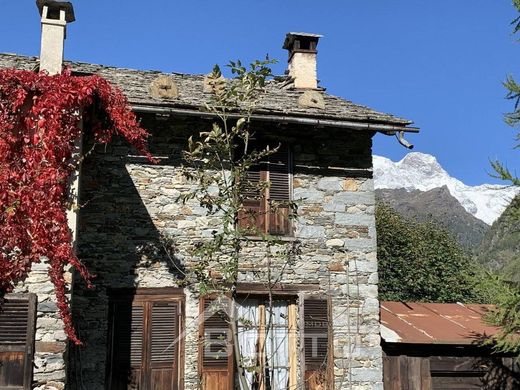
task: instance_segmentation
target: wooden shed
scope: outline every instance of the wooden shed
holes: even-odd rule
[[[493,354],[491,349],[481,344],[483,338],[495,334],[499,329],[487,324],[482,317],[493,307],[488,305],[478,305],[423,303],[381,302],[381,330],[384,366],[384,390],[475,389],[520,389],[520,366],[513,356],[502,354]]]

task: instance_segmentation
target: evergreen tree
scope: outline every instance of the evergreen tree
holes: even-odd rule
[[[382,300],[441,302],[472,302],[485,303],[494,302],[501,291],[500,282],[495,278],[489,278],[480,266],[474,263],[457,241],[447,230],[431,221],[423,222],[405,218],[386,204],[381,203],[376,206],[376,223],[378,235],[378,257],[380,282],[379,289]]]
[[[491,318],[492,322],[502,327],[502,331],[490,341],[498,351],[512,352],[518,354],[520,353],[520,290],[518,286],[512,290],[510,295],[501,301],[499,309]],[[511,75],[504,83],[504,85],[508,91],[506,97],[514,101],[514,109],[512,113],[505,114],[505,122],[512,126],[518,126],[520,123],[520,86]],[[495,161],[491,163],[495,171],[497,177],[510,182],[514,185],[520,186],[520,179],[499,161]],[[513,34],[517,34],[520,30],[520,0],[513,0],[513,4],[518,14],[512,23],[513,27]],[[520,131],[516,137],[517,144],[516,147],[520,147]],[[517,218],[520,218],[520,209],[516,214]]]

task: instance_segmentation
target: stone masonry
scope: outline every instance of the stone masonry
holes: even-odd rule
[[[160,163],[153,166],[117,139],[106,148],[98,147],[90,153],[92,142],[85,128],[84,151],[89,152],[82,166],[79,223],[77,229],[78,255],[96,277],[94,290],[87,290],[82,281],[67,273],[76,328],[84,346],[76,347],[67,342],[58,314],[52,285],[48,279],[46,262],[35,264],[28,278],[15,289],[17,293],[31,292],[37,295],[37,311],[33,387],[39,390],[104,390],[106,381],[109,323],[109,296],[116,289],[135,288],[180,287],[182,269],[193,264],[193,247],[221,226],[217,217],[208,217],[204,209],[192,201],[184,205],[175,201],[178,195],[194,188],[180,175],[181,155],[189,136],[210,128],[209,113],[200,111],[211,97],[204,85],[205,76],[126,69],[78,62],[65,62],[71,71],[80,75],[97,74],[122,90],[135,111],[142,114],[142,125],[152,133],[150,148]],[[284,44],[290,55],[289,74],[269,80],[254,109],[254,130],[275,140],[290,144],[294,157],[293,198],[299,202],[299,218],[294,224],[294,236],[284,241],[286,247],[297,247],[299,252],[281,276],[281,283],[299,286],[297,297],[300,305],[304,296],[312,293],[331,297],[335,389],[382,389],[382,353],[380,348],[376,243],[372,173],[371,138],[376,133],[417,132],[411,121],[378,111],[329,94],[317,84],[316,51]],[[188,390],[199,389],[198,354],[199,333],[194,320],[199,315],[199,297],[194,286],[185,286],[184,387]],[[252,242],[245,247],[240,266],[240,281],[262,283],[266,277],[266,251],[264,243]],[[39,67],[58,72],[61,66],[52,70],[37,58],[0,53],[0,67],[31,71]],[[285,39],[317,39],[319,35],[291,33]],[[60,61],[63,53],[48,46]],[[64,20],[70,22],[75,18],[69,14]],[[275,273],[283,265],[273,264]]]
[[[97,148],[85,161],[83,167],[79,240],[79,256],[96,276],[95,290],[87,290],[81,281],[76,280],[72,299],[75,322],[84,347],[70,347],[68,359],[68,389],[104,389],[107,364],[108,302],[109,289],[135,287],[179,287],[179,268],[190,263],[193,245],[219,227],[218,217],[207,217],[205,210],[195,203],[181,204],[175,201],[178,195],[193,187],[180,175],[181,154],[188,136],[209,127],[210,123],[200,120],[173,117],[157,119],[152,115],[143,117],[143,125],[152,133],[151,150],[161,160],[158,165],[150,165],[118,141],[107,148]],[[322,293],[332,295],[335,389],[382,389],[382,353],[380,349],[376,246],[373,184],[371,174],[371,133],[285,125],[280,128],[265,128],[258,126],[257,131],[291,144],[294,157],[293,199],[300,201],[294,236],[286,245],[299,245],[300,253],[282,276],[282,283],[313,285]],[[47,376],[54,381],[63,382],[64,365],[63,356],[64,335],[54,313],[47,314],[52,302],[47,294],[41,296],[38,318],[39,327],[38,342],[54,341],[44,348],[57,356],[55,366],[47,360],[46,367],[37,368],[35,379]],[[184,389],[199,388],[198,360],[198,327],[192,323],[199,312],[199,298],[196,292],[186,286]],[[253,245],[245,248],[239,276],[245,281],[261,281],[265,277],[262,262],[265,255],[261,247]],[[161,237],[167,237],[174,245],[174,258],[168,258],[161,247]]]

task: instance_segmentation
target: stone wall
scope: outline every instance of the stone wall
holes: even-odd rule
[[[133,156],[126,146],[117,142],[106,148],[97,148],[85,161],[83,168],[80,222],[79,227],[79,256],[96,276],[94,291],[85,289],[81,281],[74,281],[73,310],[76,326],[85,346],[70,348],[68,362],[68,389],[104,389],[107,353],[108,305],[108,289],[130,287],[176,287],[180,276],[177,268],[192,260],[190,254],[195,242],[210,235],[219,225],[218,218],[209,218],[198,204],[190,203],[183,205],[175,202],[177,195],[193,187],[179,174],[180,156],[188,135],[208,127],[209,123],[175,118],[160,121],[152,117],[143,117],[143,125],[153,133],[151,148],[154,154],[161,158],[159,165],[150,165],[141,158]],[[276,134],[283,134],[283,140],[291,143],[294,154],[294,199],[301,199],[294,238],[285,245],[298,243],[300,251],[295,264],[284,271],[281,281],[285,283],[315,285],[321,292],[332,295],[335,372],[336,388],[370,389],[382,388],[382,358],[379,340],[376,252],[373,185],[371,177],[371,134],[300,127],[276,128]],[[197,354],[198,327],[193,322],[199,311],[198,295],[186,287],[185,389],[198,389]],[[243,281],[260,281],[265,276],[262,269],[263,251],[253,244],[246,248],[240,276]],[[161,237],[168,237],[174,245],[176,255],[168,258],[161,246]],[[55,324],[48,319],[49,327],[39,331],[42,342]],[[58,342],[65,340],[56,328]],[[258,127],[257,132],[268,132],[273,130]]]
[[[37,309],[33,379],[33,388],[40,390],[64,390],[66,379],[66,352],[67,340],[59,314],[54,293],[54,287],[48,277],[48,265],[45,260],[38,264],[34,264],[27,279],[16,286],[15,293],[35,293],[37,297]],[[68,271],[65,276],[65,280],[70,283],[72,278]]]

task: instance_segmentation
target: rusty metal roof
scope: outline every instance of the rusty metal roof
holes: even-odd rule
[[[499,328],[491,326],[484,321],[483,317],[486,312],[493,309],[494,305],[464,304],[456,303],[452,304],[438,303],[409,303],[385,301],[380,303],[381,319],[381,336],[385,342],[420,344],[460,344],[464,345],[473,344],[484,336],[489,336],[495,334]]]

